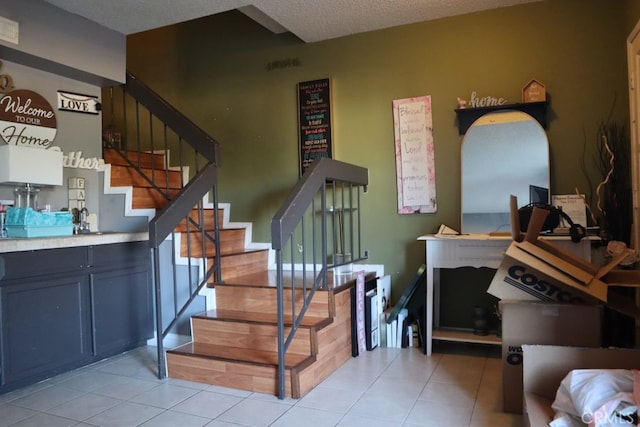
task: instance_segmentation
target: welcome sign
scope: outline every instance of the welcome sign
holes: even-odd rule
[[[54,110],[44,97],[30,90],[19,89],[10,92],[0,99],[0,136],[8,145],[27,146],[45,149],[51,147],[57,132],[57,123]]]

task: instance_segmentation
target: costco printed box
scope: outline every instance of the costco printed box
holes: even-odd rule
[[[508,301],[504,300],[499,302],[502,318],[503,412],[523,413],[523,353],[522,346],[526,344],[535,344],[588,347],[600,347],[602,342],[602,316],[603,311],[601,305],[585,305],[550,303],[535,301]]]
[[[540,239],[536,242],[512,242],[505,252],[504,257],[489,287],[487,292],[501,299],[518,300],[536,300],[551,302],[581,304],[605,303],[611,309],[640,321],[640,309],[632,298],[623,296],[619,293],[609,291],[609,286],[620,287],[640,288],[640,270],[623,270],[614,268],[628,255],[624,253],[615,257],[606,265],[598,268],[587,261],[569,254],[552,244]]]
[[[564,303],[596,303],[598,299],[581,290],[584,285],[576,279],[573,275],[555,268],[550,264],[532,255],[521,249],[518,243],[514,242],[507,249],[504,257],[489,287],[487,292],[500,299],[511,300],[527,300]]]

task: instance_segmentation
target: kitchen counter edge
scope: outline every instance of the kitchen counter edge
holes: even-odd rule
[[[99,233],[81,234],[69,236],[62,236],[35,238],[6,238],[0,239],[0,253],[5,253],[27,251],[62,248],[99,245],[139,241],[145,241],[149,239],[148,232],[106,232],[104,233]]]

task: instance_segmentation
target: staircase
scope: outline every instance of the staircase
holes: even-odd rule
[[[229,206],[219,205],[217,199],[219,156],[219,144],[135,77],[127,73],[127,84],[102,92],[106,105],[103,110],[106,174],[110,194],[126,187],[125,213],[149,216],[149,241],[154,270],[156,327],[159,375],[271,394],[301,398],[352,356],[351,290],[355,282],[355,274],[333,274],[333,270],[345,264],[329,260],[328,254],[340,254],[331,259],[345,259],[343,253],[349,254],[353,263],[367,259],[360,242],[360,190],[368,185],[367,169],[329,159],[319,159],[308,168],[271,221],[272,242],[267,244],[251,243],[251,224],[230,222]],[[164,339],[206,288],[216,296],[208,299],[207,311],[190,316],[192,342],[164,352]],[[175,164],[169,160],[169,153],[176,153]]]
[[[167,370],[169,377],[270,394],[278,394],[278,334],[276,270],[269,270],[269,249],[246,248],[247,227],[229,227],[228,214],[219,212],[220,235],[221,279],[216,283],[210,278],[208,287],[215,288],[216,308],[191,317],[192,341],[166,352]],[[349,290],[355,280],[351,275],[340,275],[335,278],[336,285],[316,292],[285,355],[285,395],[294,398],[301,398],[351,357],[351,300]],[[111,187],[132,187],[132,209],[162,209],[169,201],[149,183],[167,187],[176,194],[182,186],[180,172],[167,169],[165,155],[125,151],[128,163],[116,150],[105,148],[104,158],[111,168]],[[216,255],[214,245],[202,239],[199,231],[190,228],[184,219],[176,228],[173,242],[182,257],[213,259]],[[303,306],[303,293],[299,292],[292,298],[291,286],[300,286],[299,272],[286,285],[284,313],[299,312]],[[204,222],[208,231],[214,228],[213,210],[205,210]],[[293,316],[285,315],[285,334],[292,329]],[[129,162],[140,166],[135,169]],[[335,282],[330,272],[330,282]]]
[[[258,273],[236,276],[216,286],[216,298],[218,309],[208,311],[191,319],[193,341],[175,349],[167,351],[167,361],[169,377],[276,395],[278,391],[277,373],[278,365],[277,316],[275,276],[266,270]],[[351,357],[351,317],[350,294],[346,286],[338,289],[324,290],[316,293],[311,308],[307,311],[285,356],[285,395],[294,398],[301,398]],[[286,316],[285,321],[287,333],[291,329],[292,319]],[[286,304],[290,310],[291,303],[287,300]]]

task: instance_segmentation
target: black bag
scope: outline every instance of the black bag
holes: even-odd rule
[[[570,217],[560,209],[551,205],[542,203],[531,203],[518,209],[518,214],[521,232],[526,232],[534,207],[537,208],[546,210],[549,212],[546,218],[541,231],[550,232],[559,226],[561,217],[569,224],[569,234],[573,242],[578,242],[587,235],[585,228],[579,224],[574,224]]]

